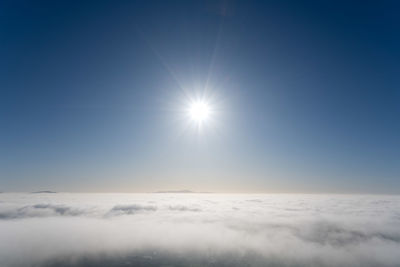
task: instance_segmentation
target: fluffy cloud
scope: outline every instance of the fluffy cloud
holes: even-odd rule
[[[392,196],[275,195],[229,195],[207,194],[0,194],[0,266],[189,266],[396,266],[400,266],[400,197]]]

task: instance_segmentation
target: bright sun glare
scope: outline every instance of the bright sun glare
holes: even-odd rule
[[[210,108],[209,104],[203,101],[198,101],[193,103],[192,103],[189,109],[189,115],[192,120],[200,123],[208,119],[210,115]]]

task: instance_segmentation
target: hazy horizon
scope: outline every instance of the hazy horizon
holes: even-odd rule
[[[9,194],[24,194],[28,193],[33,194],[54,194],[58,193],[79,194],[218,194],[222,195],[237,194],[264,195],[329,195],[360,195],[383,196],[387,195],[400,196],[400,193],[390,193],[386,192],[382,193],[370,192],[320,192],[299,192],[281,191],[277,192],[265,191],[253,191],[249,192],[243,191],[201,191],[187,190],[191,192],[176,192],[179,191],[183,191],[188,189],[178,190],[165,190],[143,191],[63,191],[43,190],[21,191],[0,191],[0,193]]]

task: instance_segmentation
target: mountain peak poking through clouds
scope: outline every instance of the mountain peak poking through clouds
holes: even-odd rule
[[[153,192],[156,193],[199,193],[201,192],[197,192],[189,190],[183,189],[185,190],[164,190]]]
[[[43,190],[45,191],[37,191],[31,193],[33,194],[54,194],[58,192],[47,190]]]

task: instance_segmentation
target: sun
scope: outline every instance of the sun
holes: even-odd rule
[[[210,105],[207,102],[203,101],[198,101],[191,103],[191,104],[189,108],[189,116],[191,119],[192,120],[198,123],[201,123],[209,119],[211,111]]]

